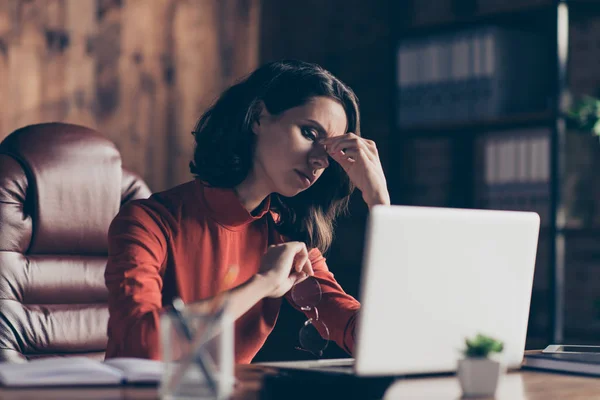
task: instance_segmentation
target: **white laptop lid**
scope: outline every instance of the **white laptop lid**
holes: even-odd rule
[[[505,347],[501,357],[508,367],[519,367],[524,352],[540,221],[537,213],[502,211],[400,206],[378,206],[371,209],[368,225],[361,283],[361,296],[362,306],[357,335],[355,372],[360,375],[391,375],[407,373],[430,373],[455,371],[466,338],[480,333],[487,334],[504,342]]]

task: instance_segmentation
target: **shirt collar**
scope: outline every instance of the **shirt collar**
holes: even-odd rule
[[[214,220],[218,223],[228,228],[240,228],[262,218],[269,210],[270,206],[270,196],[265,199],[261,204],[259,210],[253,215],[244,207],[236,193],[232,188],[223,188],[213,187],[206,184],[197,179],[196,183],[203,198]]]

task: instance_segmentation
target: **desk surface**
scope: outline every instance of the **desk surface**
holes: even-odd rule
[[[600,378],[558,374],[524,370],[525,371],[510,372],[502,377],[494,400],[541,400],[564,399],[575,400],[595,398],[600,397]],[[59,389],[24,389],[14,390],[0,389],[0,399],[49,399],[93,399],[131,399],[148,400],[157,398],[157,391],[153,388],[102,388],[98,389],[63,388]],[[457,377],[437,377],[433,378],[401,379],[395,382],[386,391],[384,399],[458,399],[462,396]],[[243,400],[258,399],[264,368],[251,366],[239,366],[236,371],[239,382],[233,400]]]
[[[596,378],[528,371],[512,372],[502,377],[494,400],[506,400],[510,399],[517,400],[538,400],[565,399],[574,400],[596,398],[600,396],[600,379]],[[385,399],[403,399],[407,398],[422,399],[457,399],[461,397],[461,391],[457,377],[447,377],[436,379],[415,379],[395,382],[386,392]]]

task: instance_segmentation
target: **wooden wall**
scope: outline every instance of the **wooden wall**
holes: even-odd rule
[[[124,166],[142,175],[154,192],[191,179],[188,166],[193,146],[193,138],[190,133],[198,116],[225,87],[258,66],[259,0],[1,0],[0,5],[0,135],[0,140],[17,128],[30,124],[49,121],[65,121],[84,125],[97,129],[115,142],[121,151]]]
[[[363,135],[377,141],[384,167],[389,174],[397,157],[388,148],[392,132],[394,84],[391,1],[332,0],[0,0],[0,140],[19,126],[46,121],[67,121],[95,128],[114,141],[122,152],[124,165],[142,175],[155,192],[190,179],[188,165],[194,145],[190,132],[199,115],[225,87],[263,62],[284,58],[295,58],[320,63],[352,87],[361,101]],[[328,256],[328,262],[337,279],[350,294],[358,296],[366,209],[358,192],[352,203],[350,216],[339,221],[336,240]],[[293,349],[304,317],[293,310],[283,309],[277,330],[258,359],[280,359],[301,358],[304,354]],[[327,357],[340,355],[332,345]],[[394,179],[389,179],[390,190],[394,188]]]

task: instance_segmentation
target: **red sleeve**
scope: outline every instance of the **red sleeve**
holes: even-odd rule
[[[108,341],[106,358],[117,357],[132,357],[160,359],[159,334],[159,313],[162,307],[162,296],[161,292],[163,284],[161,270],[166,254],[166,231],[160,220],[139,203],[125,205],[109,227],[108,241],[109,253],[105,276],[105,281],[109,294],[109,306]]]
[[[327,325],[331,340],[351,355],[353,354],[355,342],[355,330],[356,320],[360,306],[359,302],[343,290],[327,267],[326,260],[318,249],[314,248],[309,253],[309,257],[317,279],[321,286],[323,294],[320,302],[317,306],[319,314],[319,318]],[[286,298],[294,308],[300,310],[294,303],[291,297],[290,293],[287,293]],[[306,311],[307,318],[314,317],[314,313]]]

